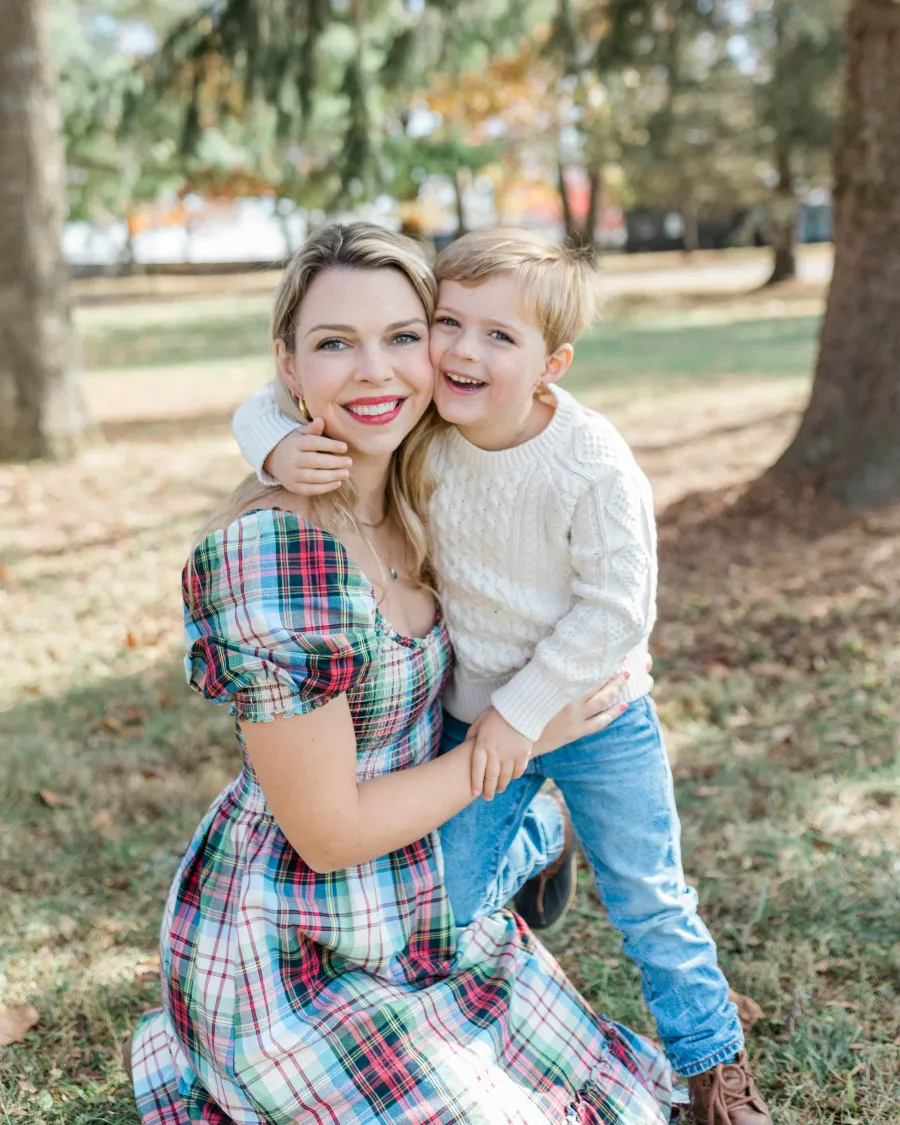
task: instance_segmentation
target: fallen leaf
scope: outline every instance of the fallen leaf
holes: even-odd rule
[[[794,725],[791,723],[785,723],[772,728],[769,734],[772,741],[780,743],[790,740],[794,734]]]
[[[158,979],[160,972],[160,963],[158,955],[147,959],[147,961],[137,967],[134,974],[134,981],[137,983],[144,983],[149,981]]]
[[[144,766],[140,772],[142,777],[147,780],[161,780],[166,776],[164,770],[158,766]]]
[[[134,649],[138,647],[138,642],[134,634],[129,630],[125,635],[124,642],[126,649]]]
[[[44,804],[51,808],[69,808],[74,807],[75,801],[71,796],[61,794],[49,789],[43,788],[38,790],[38,794]]]
[[[124,733],[124,729],[122,723],[114,717],[110,716],[104,716],[100,723],[100,727],[120,735]]]
[[[29,1004],[12,1007],[0,1007],[0,1046],[5,1046],[12,1043],[20,1041],[39,1020],[39,1013]]]
[[[131,706],[122,711],[122,721],[126,724],[131,725],[140,724],[146,721],[147,716],[145,711],[140,706]]]
[[[791,678],[793,672],[791,668],[784,665],[765,663],[758,663],[750,666],[749,670],[752,675],[762,678],[783,679]]]
[[[764,1012],[760,1005],[749,996],[730,990],[729,999],[737,1006],[740,1023],[745,1034],[749,1034],[757,1022],[764,1017]]]
[[[114,818],[112,814],[109,810],[101,810],[96,813],[92,819],[91,824],[93,828],[100,829],[112,827],[114,823]]]
[[[712,661],[706,664],[705,672],[714,679],[724,679],[728,677],[732,674],[732,668],[722,662],[716,661]]]

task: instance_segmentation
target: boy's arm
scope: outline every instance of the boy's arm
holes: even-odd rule
[[[233,434],[244,458],[255,470],[261,482],[271,486],[277,486],[279,482],[264,471],[265,461],[274,448],[289,434],[302,428],[300,423],[284,414],[278,407],[274,382],[270,382],[254,393],[237,408],[232,423]]]
[[[588,467],[593,474],[589,487],[576,505],[570,536],[570,552],[576,576],[572,586],[577,602],[558,623],[553,633],[538,643],[532,660],[491,697],[494,707],[512,727],[527,737],[535,740],[548,722],[567,704],[585,693],[593,685],[606,682],[619,668],[626,655],[651,631],[655,618],[657,573],[655,520],[649,483],[627,449],[623,454]]]

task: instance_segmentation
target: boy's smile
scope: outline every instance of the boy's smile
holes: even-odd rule
[[[430,336],[430,353],[435,372],[435,403],[443,419],[458,426],[465,437],[485,449],[503,449],[519,444],[540,432],[552,414],[552,408],[535,398],[536,389],[557,379],[569,364],[560,365],[553,356],[548,356],[544,334],[534,315],[523,309],[519,288],[512,273],[502,273],[473,285],[449,280],[440,283],[438,303]]]

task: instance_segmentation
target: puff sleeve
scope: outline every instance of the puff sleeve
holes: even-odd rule
[[[335,538],[290,512],[267,508],[244,515],[223,530],[214,532],[197,545],[185,570],[183,587],[186,637],[186,672],[189,685],[215,703],[230,703],[235,716],[249,722],[269,721],[280,715],[305,714],[357,685],[376,659],[375,602],[372,588]]]

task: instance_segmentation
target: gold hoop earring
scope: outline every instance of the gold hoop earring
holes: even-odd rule
[[[295,399],[298,409],[305,423],[308,424],[312,419],[305,402],[303,395],[299,393]]]

